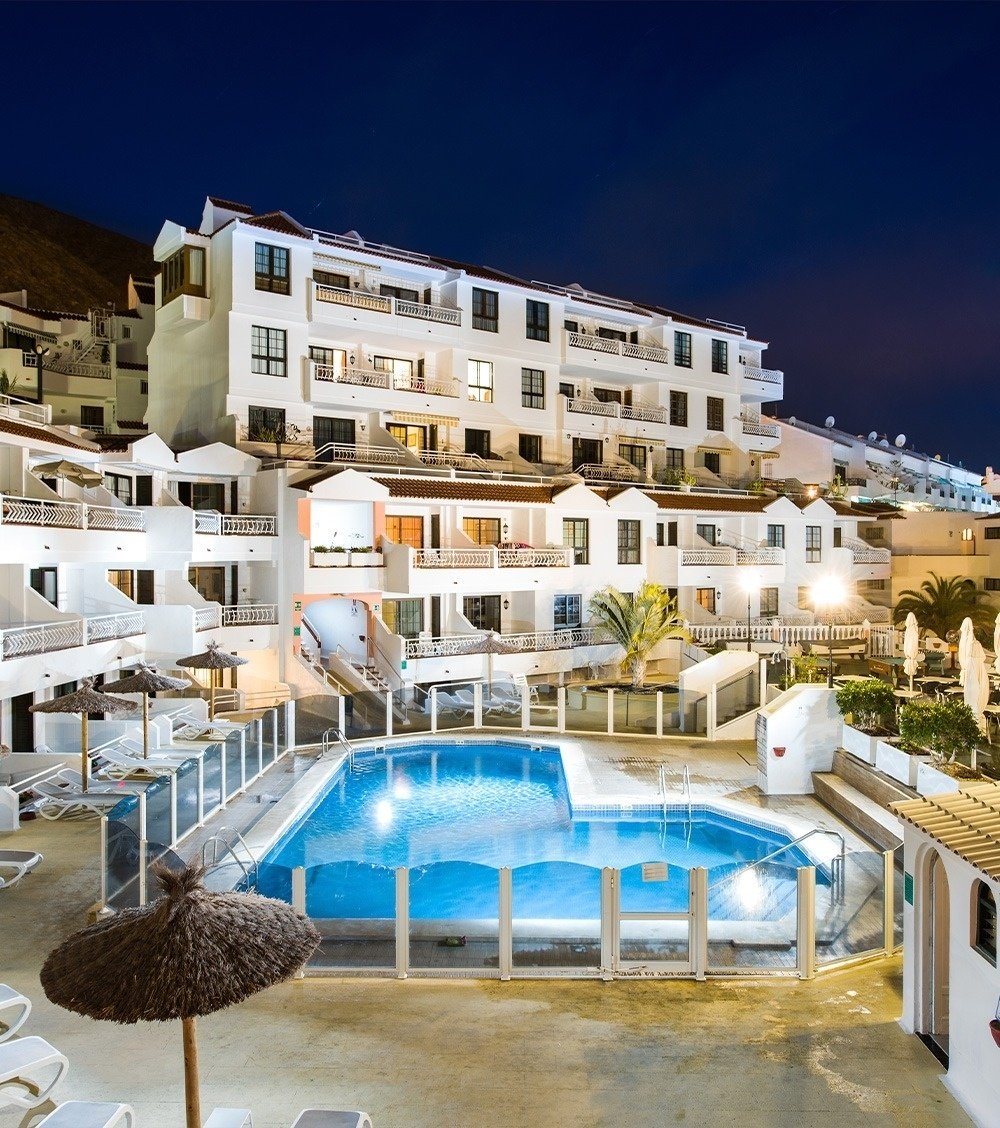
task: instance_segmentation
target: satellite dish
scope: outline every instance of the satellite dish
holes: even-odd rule
[[[885,448],[888,448],[890,444],[887,438],[883,437],[879,442],[879,445]]]
[[[868,434],[868,441],[873,443],[877,441],[878,436],[876,431],[873,431]]]
[[[938,453],[934,455],[934,460],[938,461],[942,461],[942,456]]]
[[[794,426],[796,425],[796,417],[791,415],[788,419],[788,421],[789,425]]]
[[[897,448],[904,448],[906,441],[906,435],[901,433],[895,437],[894,443]]]
[[[825,426],[829,429],[834,427],[835,421],[835,417],[831,415],[826,417]]]

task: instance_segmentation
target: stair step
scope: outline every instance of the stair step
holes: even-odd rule
[[[902,842],[902,829],[898,819],[877,802],[837,775],[831,773],[812,773],[816,797],[830,809],[861,834],[882,849],[896,849]]]
[[[918,797],[916,792],[905,784],[887,775],[843,749],[839,749],[835,752],[832,771],[838,776],[884,808],[897,801]]]

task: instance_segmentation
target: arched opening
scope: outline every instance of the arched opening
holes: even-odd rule
[[[924,991],[923,1028],[921,1032],[945,1060],[949,1051],[949,998],[950,904],[948,878],[941,856],[935,851],[931,851],[925,870],[925,876],[922,920],[924,935],[923,985]]]

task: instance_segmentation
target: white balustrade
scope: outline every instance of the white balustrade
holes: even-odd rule
[[[754,622],[749,630],[753,641],[778,643],[783,647],[803,642],[826,641],[832,636],[834,641],[853,640],[863,636],[864,627],[860,624],[837,624],[832,627],[824,623],[794,624],[779,622]],[[745,621],[741,623],[719,624],[700,624],[689,622],[687,627],[701,645],[730,641],[746,640],[747,630]]]
[[[514,567],[518,568],[539,567],[567,567],[573,564],[573,548],[499,548],[499,567]]]
[[[145,514],[142,510],[126,507],[104,507],[87,505],[86,510],[86,522],[87,528],[92,529],[118,531],[131,531],[140,532],[145,530]]]
[[[86,618],[86,642],[93,643],[134,636],[144,633],[145,627],[143,612],[128,612],[118,614]]]
[[[843,547],[847,547],[851,551],[855,563],[862,564],[888,564],[891,560],[891,553],[890,549],[872,545],[862,540],[853,538],[846,538],[843,543]]]
[[[633,482],[639,479],[639,471],[630,464],[583,464],[574,468],[573,472],[588,480],[607,481],[628,481]]]
[[[363,444],[352,444],[330,443],[315,449],[314,460],[337,462],[352,462],[372,464],[397,464],[402,456],[400,451]]]
[[[213,510],[194,510],[195,529],[195,533],[220,535],[221,530],[221,513]]]
[[[620,418],[650,422],[667,423],[667,413],[665,408],[653,405],[631,404],[633,405],[622,405]]]
[[[401,316],[410,317],[445,324],[457,326],[461,325],[461,309],[426,303],[419,303],[397,298],[393,300],[396,313]]]
[[[567,335],[567,342],[570,347],[585,349],[606,354],[618,355],[627,358],[666,364],[671,360],[669,351],[658,347],[635,342],[621,341],[616,338],[611,338],[569,331]]]
[[[615,402],[607,402],[589,397],[574,397],[567,400],[567,409],[571,412],[607,417],[617,417],[619,405]]]
[[[271,604],[239,604],[222,607],[222,626],[243,626],[272,625],[277,623],[277,605]]]
[[[0,395],[0,417],[8,418],[38,425],[48,425],[52,423],[51,405],[32,403],[10,395]]]
[[[670,357],[669,351],[656,346],[652,346],[639,343],[627,342],[621,342],[621,352],[623,356],[641,360],[665,364],[669,363]]]
[[[459,385],[456,380],[448,378],[425,377],[399,374],[393,377],[393,389],[399,391],[407,391],[419,393],[438,395],[454,398],[459,395]]]
[[[443,548],[415,549],[414,554],[414,565],[419,568],[490,568],[494,566],[496,550],[488,547],[478,548]]]
[[[714,547],[686,547],[680,549],[680,563],[684,566],[727,566],[736,564],[736,548],[722,546]]]
[[[575,332],[569,332],[567,338],[569,346],[609,354],[620,355],[620,341],[613,339]]]
[[[744,434],[763,437],[778,438],[781,433],[777,424],[770,424],[762,422],[759,418],[747,416],[741,416],[741,426]]]
[[[356,289],[344,289],[317,283],[314,286],[316,301],[383,313],[393,313],[400,316],[456,326],[461,325],[461,309],[435,304],[418,302],[386,296],[370,294]]]
[[[3,495],[0,507],[0,523],[52,527],[81,529],[86,527],[85,509],[83,505],[70,502],[45,500],[9,495]]]
[[[751,365],[744,364],[744,374],[746,378],[760,382],[776,385],[781,385],[783,381],[783,372],[779,370],[774,370],[764,369]]]
[[[4,660],[80,646],[84,644],[85,634],[84,620],[74,620],[2,629],[2,656]]]
[[[494,640],[492,635],[483,633],[412,639],[405,640],[405,656],[409,659],[443,657],[484,653],[490,639],[497,653],[527,653],[594,645],[615,645],[596,627],[578,627],[569,629],[503,635]]]
[[[785,549],[762,546],[754,548],[736,547],[736,564],[741,565],[765,566],[770,565],[780,565],[785,563]]]
[[[221,604],[211,604],[207,606],[195,608],[195,631],[203,631],[219,627],[222,623]]]
[[[276,532],[276,519],[275,515],[226,514],[222,515],[221,532],[223,536],[274,536]]]

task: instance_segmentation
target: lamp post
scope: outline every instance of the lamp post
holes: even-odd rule
[[[832,690],[834,666],[832,646],[833,640],[833,623],[835,608],[843,604],[846,594],[846,589],[843,581],[838,575],[828,575],[816,581],[812,587],[812,596],[814,605],[819,609],[825,608],[829,611],[828,634],[828,671],[827,686]]]
[[[753,594],[760,591],[760,579],[756,572],[748,570],[741,577],[741,584],[746,594],[747,602],[747,636],[746,647],[748,652],[752,651],[751,628],[751,605]]]
[[[35,345],[36,363],[36,399],[39,404],[43,403],[44,382],[43,378],[44,364],[44,358],[49,354],[50,349],[37,341]]]

